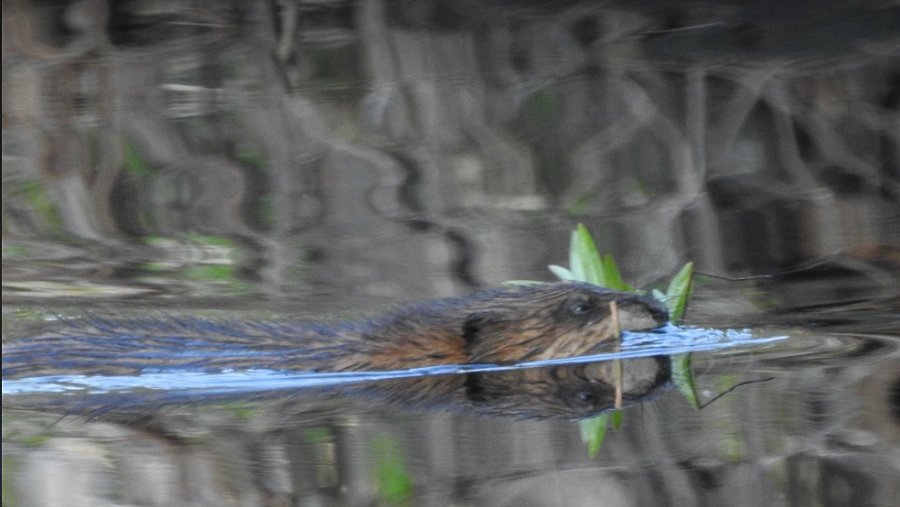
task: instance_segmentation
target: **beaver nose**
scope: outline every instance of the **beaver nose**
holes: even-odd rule
[[[654,298],[641,296],[641,300],[647,307],[651,316],[660,326],[668,322],[669,318],[668,309],[664,303]]]
[[[633,331],[655,329],[665,324],[668,320],[668,311],[666,305],[652,297],[633,295],[626,299],[619,301],[620,307],[620,321],[621,329]]]

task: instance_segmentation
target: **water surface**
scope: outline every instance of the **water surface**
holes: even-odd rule
[[[746,336],[753,346],[723,347],[709,334],[709,348],[675,343],[637,345],[638,355],[689,351],[702,401],[729,392],[699,412],[671,387],[626,410],[620,431],[610,430],[597,457],[590,457],[576,423],[399,406],[395,401],[294,386],[323,379],[260,371],[158,378],[160,390],[97,379],[41,379],[26,385],[3,381],[3,506],[134,505],[894,505],[900,496],[900,321],[900,143],[897,139],[900,11],[882,1],[771,6],[768,2],[610,3],[392,2],[169,3],[146,0],[135,2],[20,2],[3,4],[3,342],[43,334],[62,318],[177,314],[200,318],[350,318],[429,298],[461,295],[510,280],[551,280],[547,264],[566,264],[570,230],[583,222],[636,286],[658,285],[689,260],[700,270],[686,325]],[[239,390],[237,398],[167,403],[164,395],[182,393],[186,382],[202,396],[206,388]],[[85,415],[62,401],[100,399],[122,395]],[[53,390],[36,394],[30,410],[13,409],[23,389]],[[440,371],[385,383],[457,378],[463,373]],[[274,382],[280,395],[245,398],[246,391],[272,392]],[[596,368],[585,363],[550,368]]]

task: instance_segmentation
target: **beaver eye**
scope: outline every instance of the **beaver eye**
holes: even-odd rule
[[[576,400],[580,403],[588,405],[594,405],[596,402],[596,397],[593,393],[586,391],[578,391],[575,395]]]
[[[588,313],[592,308],[590,301],[586,300],[581,300],[572,303],[569,307],[569,311],[574,315],[582,315]]]

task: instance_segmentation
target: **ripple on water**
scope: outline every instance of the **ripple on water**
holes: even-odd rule
[[[876,357],[900,357],[900,337],[886,334],[842,333],[832,333],[810,329],[796,328],[790,329],[780,328],[765,330],[773,334],[788,337],[784,340],[771,341],[749,349],[721,350],[713,355],[734,357],[751,356],[754,362],[778,367],[819,366],[831,364],[839,360],[844,364],[851,360],[866,360]]]

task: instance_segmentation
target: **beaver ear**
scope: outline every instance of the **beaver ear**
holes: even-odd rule
[[[463,325],[462,333],[467,345],[471,346],[476,342],[478,338],[484,331],[497,323],[501,320],[498,312],[487,311],[469,314],[466,318]]]

